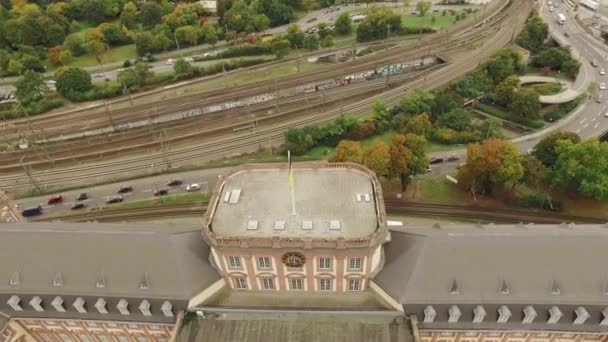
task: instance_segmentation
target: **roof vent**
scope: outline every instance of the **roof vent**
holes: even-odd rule
[[[225,203],[229,202],[231,194],[231,192],[230,191],[226,191],[224,195],[223,202],[227,202]]]
[[[13,273],[9,280],[9,285],[15,286],[20,284],[20,273],[21,272],[17,271]]]
[[[551,290],[551,294],[556,296],[561,294],[560,288],[557,282],[557,281],[554,280],[552,284]]]
[[[450,293],[451,295],[455,295],[460,294],[460,290],[458,285],[456,281],[457,280],[453,280],[453,281],[450,288]]]
[[[149,281],[147,271],[143,276],[139,284],[139,289],[145,290],[150,288],[150,283]]]
[[[280,220],[279,221],[275,221],[274,229],[277,230],[284,230],[285,228],[286,221]]]
[[[247,230],[257,230],[258,228],[258,221],[256,220],[249,220],[247,224]]]
[[[371,197],[370,194],[366,193],[364,195],[365,202],[369,202],[371,201]]]
[[[231,193],[229,203],[231,204],[237,204],[240,198],[241,190],[239,189],[235,189],[231,191]]]
[[[99,273],[96,282],[96,288],[104,288],[106,287],[105,278],[103,271]]]
[[[505,295],[509,295],[511,292],[510,288],[508,286],[507,282],[504,280],[503,279],[501,285],[500,290],[500,294]]]
[[[53,280],[53,286],[56,287],[62,287],[63,285],[63,279],[62,274],[61,272],[57,272],[54,277]]]
[[[330,230],[340,230],[341,228],[341,222],[338,220],[330,220],[330,222],[329,226]]]
[[[307,220],[306,220],[302,222],[302,229],[305,230],[312,230],[313,228],[313,221]]]
[[[359,193],[357,193],[356,196],[356,200],[357,202],[361,202],[362,200],[362,195]]]

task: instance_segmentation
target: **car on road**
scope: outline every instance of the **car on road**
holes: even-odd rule
[[[95,79],[96,78],[99,78],[104,77],[104,74],[102,73],[98,73],[94,74]]]
[[[603,82],[599,84],[599,89],[602,90],[606,90],[606,83]]]
[[[193,57],[186,57],[184,60],[187,62],[192,62],[194,61]]]
[[[549,7],[549,12],[553,12],[554,10],[552,6]]]
[[[43,213],[42,206],[38,205],[39,206],[24,209],[21,213],[22,216],[25,217],[30,217],[40,215]]]
[[[121,186],[118,191],[119,195],[120,194],[131,192],[133,191],[133,187],[131,186]]]
[[[106,203],[110,204],[113,203],[118,203],[123,201],[123,197],[119,195],[115,195],[117,196],[111,196],[106,198]]]
[[[171,58],[169,59],[164,63],[167,65],[172,65],[174,64],[176,60]]]
[[[79,202],[81,203],[75,203],[71,208],[71,210],[76,210],[86,208],[86,203],[85,203]]]
[[[448,157],[447,160],[448,162],[457,161],[461,158],[460,157],[456,155],[452,155]]]
[[[159,196],[163,196],[168,194],[169,192],[169,190],[167,189],[160,189],[156,191],[155,191],[153,195],[157,197]]]
[[[213,55],[209,52],[207,52],[203,54],[203,57],[208,57]]]
[[[598,95],[596,96],[595,97],[595,102],[598,103],[602,103],[602,96]]]
[[[178,186],[183,184],[183,181],[179,179],[171,179],[167,184],[167,186]]]
[[[61,195],[57,195],[50,197],[47,203],[50,205],[59,204],[63,202],[63,196]]]
[[[197,191],[199,191],[201,189],[199,184],[197,183],[193,183],[188,185],[187,184],[186,191],[190,192]]]
[[[607,111],[604,115],[604,117],[608,118],[608,113]]]
[[[601,75],[605,75],[606,74],[605,69],[601,68],[603,69],[600,69],[599,74]]]
[[[594,67],[597,67],[598,65],[597,61],[594,59],[591,61],[591,65]]]
[[[78,197],[77,196],[76,201],[82,201],[88,199],[89,197],[87,193],[80,193]]]
[[[443,158],[439,157],[431,157],[429,161],[429,164],[438,164],[443,162],[444,160]]]

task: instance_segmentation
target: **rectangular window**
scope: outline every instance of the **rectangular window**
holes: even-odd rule
[[[320,282],[320,291],[331,291],[332,289],[331,279],[321,279]]]
[[[290,282],[291,290],[303,290],[303,284],[302,279],[298,278],[293,278],[295,279],[291,279]]]
[[[258,268],[261,269],[270,269],[271,267],[271,262],[269,257],[259,257],[258,260]]]
[[[229,264],[229,268],[234,269],[241,269],[241,260],[239,256],[229,256],[229,260],[228,258]]]
[[[233,277],[234,287],[237,289],[247,289],[247,283],[245,278],[241,277],[235,277],[234,279]]]
[[[274,283],[272,278],[261,278],[262,286],[263,289],[266,290],[274,290]]]
[[[351,291],[360,291],[360,279],[349,279],[349,283],[348,290]]]
[[[360,270],[361,268],[361,258],[357,257],[358,258],[350,258],[349,261],[349,269],[352,270]]]
[[[328,257],[320,257],[319,260],[319,269],[327,270],[331,269],[332,263],[331,264],[332,259]]]

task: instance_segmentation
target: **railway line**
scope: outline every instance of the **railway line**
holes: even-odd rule
[[[121,174],[148,169],[148,165],[163,165],[167,163],[167,158],[171,158],[171,164],[178,165],[200,157],[216,157],[225,155],[234,151],[248,148],[254,149],[263,141],[271,141],[282,138],[282,133],[286,128],[314,123],[324,123],[345,112],[360,115],[368,112],[372,102],[378,98],[390,105],[394,104],[405,92],[413,88],[432,88],[450,81],[465,72],[473,69],[498,49],[508,43],[522,27],[532,6],[530,2],[522,0],[513,0],[511,6],[506,7],[509,12],[503,13],[500,21],[495,22],[489,27],[485,27],[485,44],[466,57],[454,61],[441,69],[402,85],[385,91],[380,94],[367,99],[350,103],[340,108],[316,114],[289,120],[271,127],[257,127],[254,132],[243,134],[232,134],[228,136],[210,140],[197,146],[192,146],[162,154],[158,153],[145,156],[139,156],[104,162],[94,166],[88,165],[77,166],[54,170],[36,171],[36,176],[45,178],[44,183],[48,185],[61,183],[64,174],[71,174],[70,180],[82,179],[81,180],[104,176]],[[0,178],[0,183],[7,189],[18,189],[29,185],[25,175],[16,174]]]
[[[564,215],[543,213],[543,216],[534,211],[497,208],[478,207],[408,202],[392,200],[385,200],[386,209],[388,214],[397,215],[411,215],[438,218],[467,220],[477,222],[537,224],[574,223],[590,223],[603,224],[607,221],[597,219]],[[103,222],[113,222],[143,220],[178,217],[199,217],[203,215],[207,207],[207,203],[198,203],[194,204],[172,205],[132,209],[118,209],[100,210],[64,216],[39,217],[30,221],[55,221],[78,222],[94,221]],[[522,226],[522,228],[533,228],[530,226]]]
[[[473,33],[464,21],[452,28],[449,34],[438,33],[422,39],[416,44],[407,44],[390,49],[384,53],[380,53],[349,62],[343,63],[340,67],[329,70],[324,70],[286,77],[280,80],[270,80],[234,87],[228,95],[224,89],[155,102],[115,112],[111,115],[118,121],[123,117],[130,118],[136,117],[145,118],[165,113],[170,110],[175,111],[190,108],[195,108],[200,104],[214,101],[223,102],[246,96],[299,85],[340,76],[366,69],[384,65],[398,58],[405,59],[409,56],[416,56],[427,51],[429,55],[434,48],[454,46],[479,38],[479,33]],[[22,133],[31,129],[38,134],[52,135],[53,131],[63,129],[72,131],[83,125],[91,125],[108,119],[101,119],[99,113],[72,113],[60,116],[41,116],[33,117],[29,120],[18,120],[14,121],[2,131],[4,138],[16,138],[15,134],[21,129]],[[492,20],[498,13],[494,12],[487,18],[478,20],[481,22]]]

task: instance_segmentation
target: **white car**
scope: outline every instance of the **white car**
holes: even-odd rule
[[[201,189],[199,184],[198,183],[195,183],[187,185],[186,190],[187,191],[189,192],[198,191]]]
[[[192,62],[194,61],[193,57],[186,57],[184,60],[187,62]]]
[[[97,73],[93,76],[96,78],[99,78],[104,77],[104,74],[102,73]]]
[[[607,119],[608,117],[608,113],[607,111],[604,115]]]
[[[175,59],[170,58],[170,59],[167,60],[165,64],[168,65],[173,65],[175,63]]]
[[[601,75],[605,75],[606,73],[604,69],[600,69],[599,74]]]
[[[599,89],[602,90],[606,90],[606,84],[602,82],[602,83],[599,84]]]

